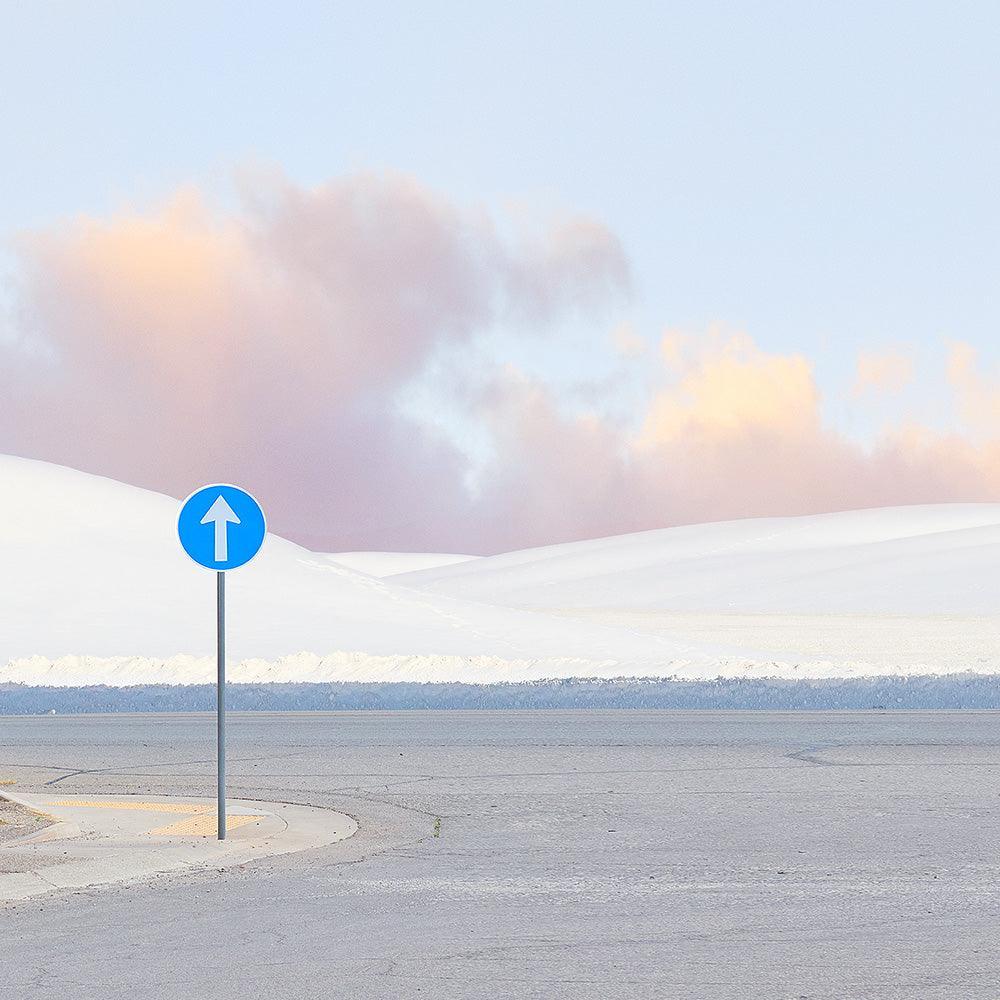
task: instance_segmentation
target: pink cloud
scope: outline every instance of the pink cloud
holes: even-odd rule
[[[486,413],[501,451],[483,481],[492,523],[502,526],[498,540],[501,547],[613,534],[677,524],[755,516],[789,515],[887,505],[1000,499],[1000,441],[983,444],[906,424],[888,430],[873,448],[866,448],[823,425],[820,394],[810,362],[802,356],[769,354],[760,350],[748,336],[713,330],[702,336],[666,333],[663,345],[663,387],[651,400],[635,431],[597,419],[561,413],[557,399],[542,385],[510,372],[492,388]]]
[[[1000,497],[997,386],[979,372],[970,347],[954,348],[949,373],[967,433],[959,438],[908,424],[888,429],[875,447],[864,447],[826,426],[812,364],[806,356],[763,352],[749,336],[717,327],[700,334],[667,329],[657,352],[640,350],[643,342],[630,326],[612,334],[619,361],[659,387],[627,424],[573,408],[565,395],[510,368],[476,372],[476,381],[454,387],[447,402],[493,443],[472,493],[468,490],[469,459],[398,409],[399,392],[435,358],[456,356],[482,332],[504,322],[541,331],[554,319],[592,314],[629,289],[628,266],[616,238],[593,220],[564,220],[548,228],[509,233],[480,210],[464,210],[405,177],[363,174],[307,190],[280,179],[256,188],[238,213],[217,213],[194,191],[181,192],[159,211],[82,219],[22,239],[14,338],[0,346],[0,450],[59,462],[181,497],[205,481],[235,480],[255,491],[267,506],[273,530],[315,547],[489,551],[713,519],[950,500],[994,500]],[[912,373],[895,359],[874,355],[858,369],[864,387],[893,388]]]
[[[101,220],[87,218],[23,239],[17,346],[8,347],[0,365],[0,449],[51,460],[181,496],[202,481],[228,479],[247,484],[267,503],[274,529],[316,546],[450,547],[473,523],[460,455],[398,414],[394,396],[438,348],[460,344],[499,318],[512,315],[538,323],[626,286],[627,268],[615,238],[595,223],[570,221],[521,240],[505,239],[481,212],[462,211],[405,177],[363,174],[311,189],[275,182],[238,216],[218,216],[193,192],[183,192],[160,211]]]
[[[914,372],[913,357],[905,351],[897,349],[891,349],[880,352],[862,351],[858,356],[855,382],[852,395],[859,397],[867,392],[898,393],[913,380]]]
[[[977,363],[978,359],[976,350],[970,344],[959,342],[950,345],[948,367],[948,379],[956,394],[958,414],[970,432],[980,439],[1000,433],[1000,379],[984,375],[979,371]]]

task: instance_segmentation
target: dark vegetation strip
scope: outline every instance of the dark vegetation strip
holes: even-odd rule
[[[807,680],[796,681],[725,679],[709,681],[678,681],[651,679],[594,680],[576,679],[481,685],[454,683],[315,683],[229,684],[227,702],[232,710],[394,710],[417,709],[762,709],[775,710],[1000,708],[1000,677],[962,674],[943,676]],[[0,683],[0,714],[211,711],[215,705],[214,685],[145,685],[120,688],[101,686],[59,688]]]

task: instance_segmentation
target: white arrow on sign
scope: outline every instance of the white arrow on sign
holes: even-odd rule
[[[204,524],[214,522],[215,533],[214,538],[214,562],[225,562],[228,558],[228,523],[240,524],[240,520],[221,493],[213,503],[199,523]]]

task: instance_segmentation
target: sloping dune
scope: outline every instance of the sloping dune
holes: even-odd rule
[[[175,499],[51,464],[0,455],[0,615],[0,663],[35,656],[50,662],[61,657],[156,659],[210,656],[215,647],[214,574],[193,564],[181,550],[174,531],[180,504]],[[582,668],[608,660],[632,662],[653,658],[663,663],[688,660],[696,652],[623,630],[585,626],[549,616],[431,595],[356,571],[271,534],[257,560],[227,576],[229,652],[234,662],[254,658],[271,661],[305,652],[314,657],[358,653],[405,659],[410,679],[422,676],[412,657],[427,657],[429,680],[434,658],[449,658],[451,677],[465,657],[485,658],[502,680],[506,661],[532,665],[551,658],[580,661]],[[358,664],[352,660],[351,674],[358,676]]]
[[[1000,611],[1000,586],[996,583],[1000,561],[1000,504],[953,504],[875,509],[792,518],[754,519],[673,528],[527,550],[394,577],[394,581],[439,594],[458,594],[483,601],[539,608],[593,608],[712,612],[729,611],[769,613],[990,614]]]

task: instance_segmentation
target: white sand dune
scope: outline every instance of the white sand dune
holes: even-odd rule
[[[699,612],[938,614],[983,615],[1000,612],[1000,504],[954,504],[873,509],[793,518],[753,519],[673,528],[521,551],[397,576],[392,580],[433,592],[510,605],[539,608],[632,609]]]
[[[111,480],[40,462],[0,455],[0,665],[0,681],[38,676],[40,662],[74,664],[75,682],[88,683],[85,676],[107,675],[97,661],[114,657],[121,683],[143,683],[153,670],[161,682],[175,669],[178,683],[193,682],[190,664],[214,651],[215,574],[193,564],[181,550],[175,532],[179,501]],[[427,657],[427,679],[444,675],[454,679],[464,658],[478,657],[485,666],[476,675],[504,679],[504,665],[571,660],[586,674],[590,665],[656,661],[658,671],[703,655],[679,644],[597,624],[584,626],[543,614],[491,606],[432,595],[352,570],[271,534],[256,561],[227,575],[229,651],[235,664],[250,659],[275,661],[307,651],[309,655],[355,654],[396,658],[394,671],[420,678],[412,657]],[[43,669],[51,682],[61,672]],[[166,674],[153,664],[172,663]],[[197,679],[211,677],[198,665]]]
[[[437,568],[392,578],[435,594],[461,593],[465,598],[561,614],[582,622],[612,625],[695,645],[708,642],[739,654],[714,665],[714,676],[817,677],[1000,672],[1000,568],[1000,504],[952,504],[888,508],[790,518],[756,519],[675,528],[540,548],[480,559],[473,564]]]
[[[474,560],[479,557],[469,555],[440,553],[380,552],[365,551],[321,554],[323,557],[338,565],[372,576],[381,578],[404,573],[438,568]]]
[[[228,575],[230,677],[250,681],[461,681],[479,683],[561,677],[834,677],[1000,671],[995,639],[1000,605],[1000,505],[939,505],[680,527],[478,558],[400,553],[315,554],[273,535],[256,561]],[[205,683],[213,679],[214,575],[189,562],[174,535],[178,500],[54,465],[0,455],[0,680],[47,685]]]

